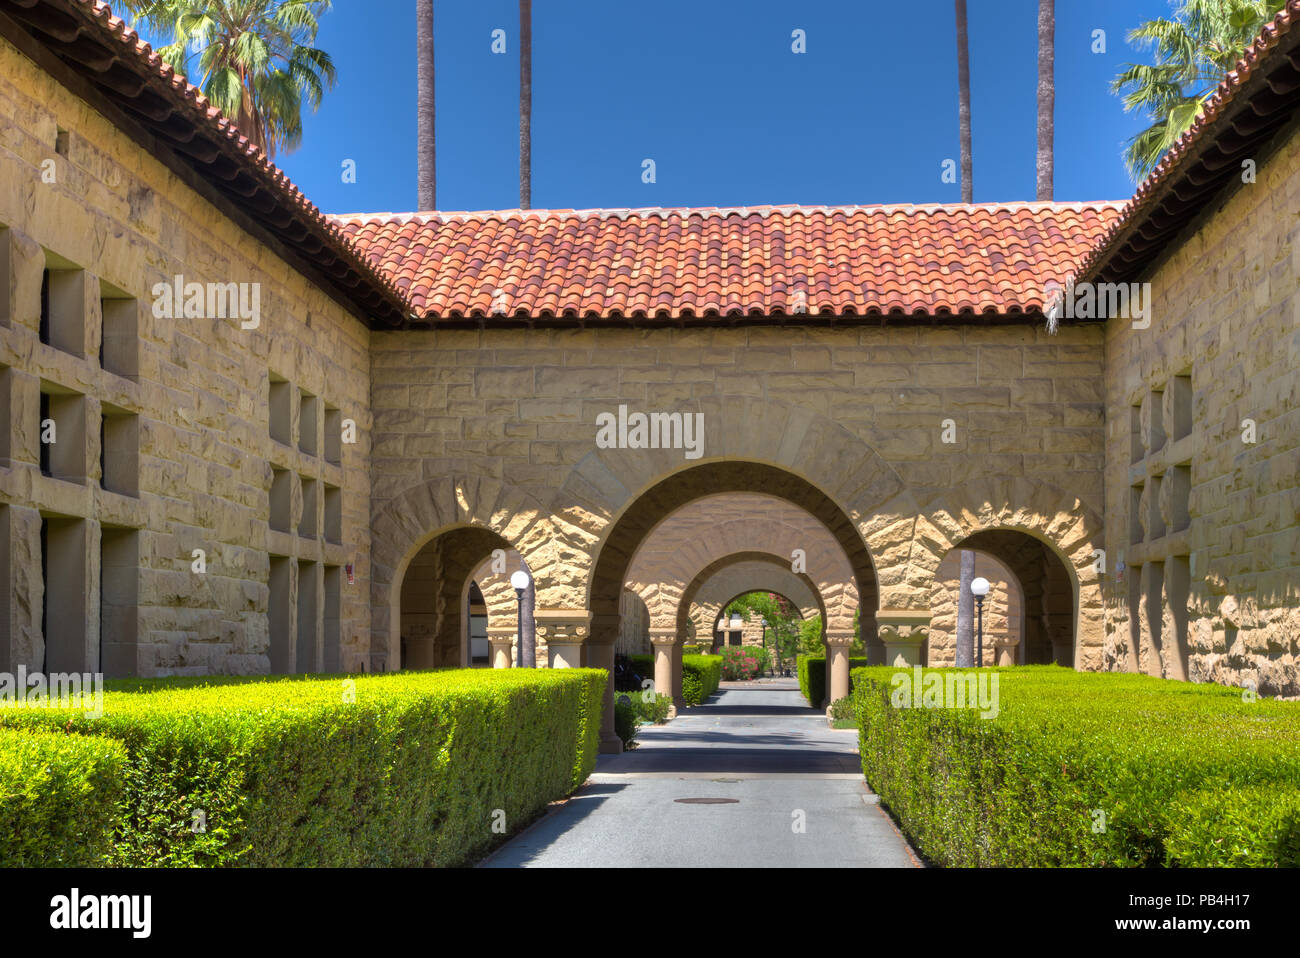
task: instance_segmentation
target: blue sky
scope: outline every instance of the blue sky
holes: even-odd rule
[[[534,5],[533,206],[542,208],[954,202],[960,200],[960,186],[941,182],[942,161],[958,156],[957,85],[952,4],[871,0],[656,0],[539,0]],[[416,206],[414,0],[336,0],[317,40],[338,65],[338,83],[317,114],[306,116],[303,146],[277,162],[325,212],[406,211]],[[438,206],[445,210],[514,208],[518,205],[518,61],[516,0],[436,0]],[[1146,124],[1124,111],[1108,85],[1124,63],[1140,57],[1124,38],[1141,20],[1169,14],[1169,0],[1057,0],[1056,198],[1060,200],[1124,199],[1134,191],[1120,156],[1124,142]],[[1027,200],[1035,194],[1036,0],[969,0],[975,201]],[[493,29],[508,33],[505,55],[490,52]],[[342,183],[341,168],[345,159],[357,161],[357,183]],[[806,31],[807,53],[790,51],[794,29]],[[655,161],[657,182],[642,183],[642,161]],[[1106,53],[1091,52],[1095,29],[1106,30]]]

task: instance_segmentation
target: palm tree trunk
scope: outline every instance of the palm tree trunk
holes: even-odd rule
[[[975,657],[974,644],[974,599],[970,584],[974,580],[975,554],[972,550],[960,550],[960,580],[957,614],[955,657],[955,666],[964,668],[973,666]]]
[[[531,54],[531,0],[520,0],[519,7],[520,31],[520,136],[520,209],[531,209],[531,131],[532,87]]]
[[[969,61],[966,0],[955,0],[959,90],[959,111],[961,184],[962,202],[973,203],[973,162],[972,151]]]
[[[437,209],[436,192],[435,93],[433,0],[417,0],[417,59],[418,71],[417,90],[418,192],[418,209],[424,211]]]
[[[1039,0],[1038,27],[1038,60],[1039,72],[1037,92],[1038,109],[1037,138],[1037,200],[1051,202],[1054,198],[1054,37],[1055,28],[1054,0]]]

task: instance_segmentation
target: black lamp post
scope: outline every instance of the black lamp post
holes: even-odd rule
[[[983,665],[982,627],[982,611],[984,599],[990,589],[990,583],[983,577],[978,577],[971,581],[970,589],[977,603],[977,650],[975,664],[978,667]]]

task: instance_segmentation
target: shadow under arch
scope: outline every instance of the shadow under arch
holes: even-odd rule
[[[961,540],[954,548],[960,550],[972,550],[990,555],[1006,566],[1019,582],[1023,616],[1022,648],[1017,656],[1022,664],[1056,664],[1073,668],[1077,618],[1078,586],[1067,561],[1047,542],[1040,537],[1016,528],[995,528],[975,532]]]
[[[498,549],[509,550],[512,545],[499,534],[479,526],[462,525],[447,529],[438,530],[425,537],[399,565],[390,594],[392,632],[386,654],[388,669],[459,667],[468,664],[469,636],[469,597],[476,570]]]
[[[709,495],[733,492],[758,492],[786,500],[814,516],[841,545],[855,579],[864,621],[876,611],[879,592],[875,568],[865,542],[845,511],[826,493],[805,478],[783,468],[746,460],[715,460],[684,468],[661,479],[637,495],[611,526],[599,548],[588,583],[588,600],[593,644],[612,644],[619,628],[619,596],[630,565],[638,547],[658,524],[682,506]]]

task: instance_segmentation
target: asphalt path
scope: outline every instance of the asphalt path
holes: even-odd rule
[[[485,860],[482,867],[916,867],[917,861],[862,779],[855,730],[829,730],[823,713],[808,707],[793,680],[770,680],[760,684],[730,683],[701,706],[685,710],[665,726],[640,728],[637,748],[619,755],[601,756],[594,774],[583,787]]]

